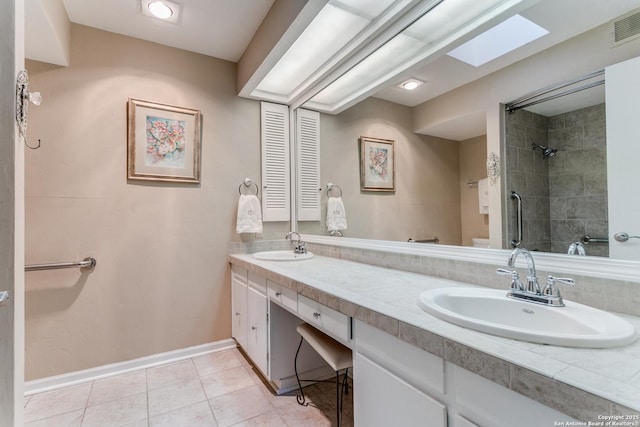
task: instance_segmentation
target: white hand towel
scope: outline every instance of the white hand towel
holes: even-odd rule
[[[240,195],[238,204],[237,221],[236,229],[237,233],[262,233],[263,230],[261,208],[259,199],[254,195]]]
[[[479,211],[480,214],[489,214],[489,200],[488,189],[489,187],[488,178],[483,178],[478,181],[478,189]]]
[[[342,198],[338,197],[329,197],[327,204],[327,214],[326,223],[328,231],[334,231],[343,230],[347,229],[347,221],[345,209]]]

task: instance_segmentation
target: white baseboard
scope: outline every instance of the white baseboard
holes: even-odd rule
[[[328,366],[325,366],[313,369],[299,374],[300,378],[305,380],[303,383],[303,387],[311,384],[311,380],[320,381],[331,379],[335,379],[336,373]],[[295,376],[291,376],[274,381],[275,387],[276,385],[278,395],[282,395],[299,388],[297,380]]]
[[[135,359],[87,369],[25,382],[25,396],[48,391],[118,375],[138,370],[175,362],[190,358],[199,356],[236,347],[236,342],[232,339],[226,339],[220,341],[199,345],[143,357]]]

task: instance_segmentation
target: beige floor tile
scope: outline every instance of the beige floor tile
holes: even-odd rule
[[[175,363],[147,369],[147,382],[148,390],[159,388],[185,381],[198,378],[198,375],[194,365],[191,359]]]
[[[334,416],[326,414],[322,409],[316,407],[312,404],[307,406],[302,406],[297,404],[295,405],[289,405],[277,408],[276,411],[282,418],[288,426],[321,427],[330,427],[333,423]]]
[[[126,397],[120,399],[89,407],[85,411],[82,427],[101,427],[120,426],[147,419],[147,397],[146,392]]]
[[[133,423],[124,425],[123,427],[148,427],[149,425],[149,423],[147,419],[145,419],[143,420],[137,421]]]
[[[63,414],[58,415],[48,418],[36,421],[25,423],[24,427],[80,427],[84,413],[84,409],[80,409],[75,411]]]
[[[209,399],[255,385],[254,376],[253,374],[248,372],[243,366],[238,366],[238,367],[211,374],[201,377],[201,381],[206,394]]]
[[[273,407],[266,398],[257,386],[253,386],[238,391],[214,398],[209,401],[211,405],[214,415],[220,427],[226,427],[252,418],[273,411]]]
[[[199,402],[206,401],[206,396],[201,383],[199,379],[192,379],[177,383],[157,389],[148,391],[149,413],[150,417],[170,412]]]
[[[149,427],[175,427],[179,426],[192,427],[216,427],[217,425],[210,407],[208,401],[204,401],[171,412],[153,417],[149,418]]]
[[[146,370],[136,372],[117,376],[101,380],[98,380],[94,382],[88,401],[88,406],[92,406],[136,394],[147,392],[146,375]]]
[[[23,408],[26,407],[32,396],[31,395],[29,396],[24,396],[24,401]]]
[[[285,426],[284,420],[274,411],[272,411],[247,420],[241,422],[233,425],[233,427],[281,427]],[[297,427],[296,425],[291,427]]]
[[[262,385],[263,389],[261,390],[267,399],[275,408],[283,406],[292,405],[296,405],[297,403],[295,394],[277,395],[271,392],[266,386]]]
[[[234,350],[227,350],[193,358],[194,365],[200,376],[204,376],[229,369],[238,367],[242,365],[241,355],[237,350],[233,349]]]
[[[29,422],[41,419],[49,418],[53,416],[85,408],[87,403],[91,388],[92,383],[86,383],[54,391],[33,395],[26,406],[24,416],[25,422]]]

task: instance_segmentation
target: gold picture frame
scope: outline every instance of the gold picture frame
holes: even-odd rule
[[[127,164],[128,180],[160,181],[189,183],[200,183],[201,133],[201,114],[200,110],[186,108],[129,98],[127,105],[128,119],[127,143],[128,147]]]
[[[360,153],[361,191],[395,192],[395,141],[391,140],[361,136],[360,139]]]

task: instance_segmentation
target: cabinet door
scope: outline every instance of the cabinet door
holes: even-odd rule
[[[235,278],[232,278],[232,337],[236,339],[239,344],[243,349],[247,350],[247,317],[248,313],[247,308],[247,285],[241,281]]]
[[[248,331],[248,337],[247,352],[249,356],[259,369],[268,377],[268,350],[267,305],[267,297],[250,286],[247,291]]]
[[[360,354],[356,353],[354,357],[354,418],[356,427],[420,426],[441,427],[446,427],[447,418],[445,406]]]

